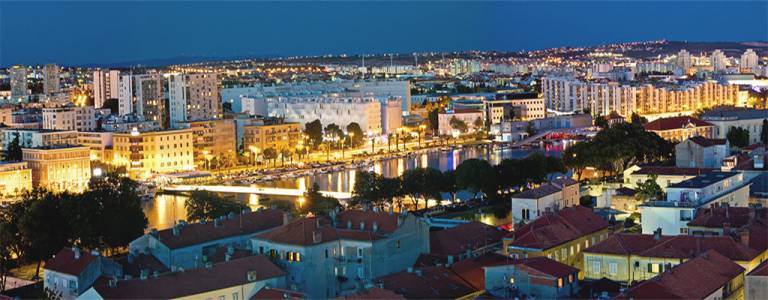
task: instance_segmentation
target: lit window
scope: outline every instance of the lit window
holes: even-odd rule
[[[562,288],[563,286],[563,280],[562,278],[558,278],[558,280],[557,284],[558,288]]]

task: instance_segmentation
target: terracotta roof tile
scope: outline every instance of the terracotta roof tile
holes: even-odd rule
[[[251,297],[250,299],[254,300],[261,299],[307,299],[306,295],[300,292],[282,289],[264,287]]]
[[[661,131],[679,129],[686,127],[690,124],[696,127],[713,126],[711,123],[695,118],[686,116],[681,116],[679,117],[661,118],[645,124],[643,126],[645,130],[654,131]]]
[[[282,244],[303,245],[307,245],[323,243],[344,239],[366,241],[373,241],[381,238],[397,229],[399,214],[390,214],[385,212],[361,211],[342,211],[337,216],[336,227],[333,226],[330,218],[326,217],[318,217],[302,218],[291,222],[268,232],[263,233],[256,236],[257,239],[267,240]],[[319,233],[319,241],[315,243],[314,236],[315,233]],[[378,229],[374,233],[373,226],[374,221],[378,225]],[[360,228],[360,221],[365,224],[362,230]],[[351,229],[346,226],[351,224]]]
[[[348,296],[339,298],[340,299],[346,299],[350,300],[357,299],[406,299],[405,297],[389,290],[380,288],[370,288]]]
[[[538,199],[561,191],[561,188],[552,184],[546,183],[536,188],[527,190],[516,194],[512,195],[512,198],[527,199]]]
[[[452,255],[458,255],[464,253],[468,250],[475,250],[486,246],[500,243],[502,238],[508,233],[496,227],[487,225],[480,222],[470,222],[452,228],[430,232],[430,250],[431,254],[447,256]]]
[[[454,299],[463,297],[478,291],[471,286],[452,271],[444,267],[425,267],[416,269],[412,272],[403,271],[377,278],[375,282],[383,284],[383,288],[394,292],[403,296],[408,299],[443,299],[450,298]]]
[[[77,250],[79,253],[79,258],[75,259],[75,253],[74,248],[64,248],[45,263],[44,269],[77,276],[83,272],[90,264],[97,261],[97,256],[95,256],[88,251],[81,250]]]
[[[173,235],[172,229],[166,229],[157,232],[158,240],[171,249],[176,249],[190,246],[209,241],[212,241],[234,236],[252,234],[283,225],[283,211],[275,209],[266,209],[266,210],[243,214],[236,214],[233,219],[226,219],[222,221],[220,226],[217,227],[214,222],[198,223],[193,223],[182,226],[178,236]]]
[[[612,235],[605,240],[584,250],[584,252],[592,253],[621,254],[625,255],[630,254],[648,257],[681,258],[689,258],[694,257],[709,250],[715,250],[732,260],[742,261],[751,260],[759,254],[758,251],[735,240],[729,236],[688,236],[684,235],[672,236],[663,236],[658,240],[654,239],[654,235],[640,234],[630,234],[621,233]]]
[[[751,276],[768,276],[768,260],[767,260],[765,261],[764,261],[749,273],[746,275]]]
[[[668,175],[689,175],[694,176],[715,171],[717,169],[705,168],[683,168],[677,167],[655,166],[643,166],[642,168],[634,173],[639,174],[645,174]]]
[[[727,141],[726,139],[710,139],[703,137],[699,136],[695,136],[688,139],[695,143],[701,146],[705,147],[709,147],[717,145],[724,145],[728,142]]]
[[[510,245],[514,246],[527,248],[546,249],[589,234],[608,228],[608,223],[590,209],[582,206],[575,206],[562,209],[553,213],[547,213],[516,230],[507,237],[512,239]]]

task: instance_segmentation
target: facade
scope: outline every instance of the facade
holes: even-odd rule
[[[676,166],[684,168],[718,168],[722,166],[724,158],[730,155],[729,143],[727,139],[707,139],[703,137],[697,136],[684,140],[675,146],[675,150]]]
[[[659,201],[648,201],[640,206],[642,221],[642,233],[649,234],[660,228],[666,235],[689,234],[688,222],[694,218],[697,210],[714,204],[744,207],[748,205],[750,181],[744,180],[743,173],[727,172],[709,172],[675,184],[669,185],[666,190],[667,199]]]
[[[97,252],[88,252],[74,247],[72,248],[65,248],[61,250],[45,263],[44,268],[44,287],[61,296],[61,299],[76,299],[88,289],[102,276],[108,277],[115,276],[121,277],[122,273],[120,266],[103,257]]]
[[[93,85],[94,105],[96,109],[103,107],[107,99],[117,99],[118,97],[120,70],[108,70],[96,69],[93,74]]]
[[[96,111],[93,106],[85,106],[81,107],[73,106],[62,106],[64,107],[46,108],[42,108],[43,124],[43,129],[53,130],[95,131],[97,126]]]
[[[745,276],[744,291],[744,299],[749,300],[755,300],[764,299],[768,298],[768,260],[766,260],[753,270]]]
[[[4,148],[7,148],[10,143],[18,136],[20,144],[22,148],[29,148],[48,147],[66,145],[73,145],[77,144],[77,132],[73,130],[51,130],[29,129],[3,129],[4,141]]]
[[[661,118],[645,124],[643,126],[646,131],[654,132],[666,140],[678,142],[693,137],[698,136],[709,139],[715,138],[715,126],[709,122],[690,117],[681,116],[679,117]]]
[[[59,66],[52,64],[48,64],[43,67],[43,93],[47,95],[53,94],[59,92],[60,89]]]
[[[22,97],[26,97],[28,93],[27,77],[28,71],[27,67],[21,66],[13,66],[10,70],[10,74],[11,96],[14,98]]]
[[[522,298],[526,296],[544,299],[573,299],[579,289],[578,277],[579,269],[558,262],[545,257],[535,257],[528,259],[512,260],[511,262],[488,266],[484,267],[485,291],[493,296],[503,299]]]
[[[302,126],[317,119],[325,126],[332,123],[344,128],[351,123],[358,123],[364,133],[380,134],[382,130],[382,105],[375,97],[344,93],[339,94],[326,94],[318,96],[306,96],[285,98],[283,97],[266,99],[268,116],[283,119],[287,122],[297,122]]]
[[[692,67],[692,62],[690,53],[687,50],[683,49],[681,50],[680,50],[677,56],[676,63],[677,67],[685,71],[686,71]]]
[[[546,107],[543,98],[539,98],[538,95],[526,93],[524,94],[510,93],[499,93],[494,96],[494,100],[484,100],[486,115],[491,124],[498,124],[504,121],[527,121],[537,119],[541,119],[546,117]]]
[[[192,74],[170,74],[166,75],[168,82],[168,98],[170,126],[173,128],[179,128],[178,122],[217,119],[222,118],[223,114],[222,105],[220,99],[220,83],[218,79],[218,74],[212,73],[196,73]]]
[[[638,185],[655,176],[656,176],[656,182],[665,193],[668,186],[674,184],[690,179],[702,174],[714,171],[716,169],[698,168],[664,167],[665,166],[649,166],[643,167],[633,166],[624,171],[623,178],[623,186],[632,189],[637,188]]]
[[[511,206],[513,223],[517,224],[523,222],[528,222],[537,218],[546,212],[555,211],[562,208],[579,205],[579,184],[575,180],[568,178],[560,178],[549,183],[543,184],[537,188],[524,191],[511,196]]]
[[[723,52],[719,49],[713,51],[710,56],[710,63],[713,68],[714,71],[723,71],[728,67],[727,62],[727,58]]]
[[[447,136],[463,134],[451,126],[451,120],[454,118],[465,123],[467,126],[469,132],[482,129],[482,127],[478,128],[475,125],[476,120],[480,120],[485,124],[483,112],[479,110],[465,109],[454,109],[438,113],[438,135],[449,135]]]
[[[741,68],[749,72],[754,72],[758,70],[758,66],[759,58],[757,54],[751,49],[747,49],[741,56],[739,63]]]
[[[13,197],[19,195],[23,192],[32,190],[32,176],[31,171],[26,162],[2,162],[0,165],[0,198]]]
[[[187,270],[204,267],[205,263],[210,261],[217,249],[221,248],[246,249],[250,244],[250,238],[255,234],[261,233],[288,223],[288,215],[279,210],[273,209],[268,209],[254,212],[245,212],[241,214],[231,214],[224,218],[205,223],[191,223],[181,222],[168,229],[159,231],[155,230],[131,242],[128,247],[130,252],[134,254],[144,253],[152,256],[168,269],[182,268]]]
[[[33,186],[39,188],[45,188],[54,192],[67,191],[76,193],[84,191],[87,187],[91,177],[90,160],[90,148],[79,146],[53,146],[42,148],[23,148],[23,159],[29,166],[31,170]]]
[[[503,253],[513,258],[522,259],[536,257],[545,257],[573,267],[580,267],[582,260],[582,251],[608,237],[608,223],[588,208],[581,206],[575,206],[562,209],[556,212],[546,212],[539,218],[519,228],[504,239]]]
[[[387,134],[396,132],[398,128],[402,127],[403,112],[402,103],[402,99],[398,98],[389,99],[381,103],[381,123],[382,134]]]
[[[376,278],[398,272],[412,266],[416,261],[420,254],[429,252],[429,224],[413,215],[375,211],[342,211],[332,214],[329,218],[317,217],[299,219],[269,232],[257,235],[252,239],[253,245],[252,249],[257,253],[271,257],[288,272],[288,284],[295,286],[312,298],[330,298],[353,293],[362,289]]]
[[[90,148],[90,156],[91,160],[96,160],[104,162],[110,162],[112,157],[111,153],[113,137],[112,138],[113,132],[77,132],[77,144]]]
[[[300,123],[294,122],[288,122],[284,123],[277,122],[273,123],[250,125],[244,126],[243,143],[243,150],[252,152],[256,155],[260,155],[266,149],[271,148],[279,151],[283,149],[287,149],[291,150],[298,146],[302,138],[302,132]]]
[[[182,127],[192,129],[194,133],[194,160],[196,165],[202,168],[211,168],[214,166],[226,166],[235,164],[237,152],[236,144],[237,144],[236,138],[235,121],[231,119],[217,119],[219,120],[196,121],[190,121],[183,124]]]
[[[147,178],[156,173],[160,174],[194,170],[195,166],[193,153],[194,141],[194,129],[179,129],[177,130],[153,131],[148,132],[132,131],[128,133],[113,133],[113,151],[112,164],[126,167],[130,176],[134,178]]]
[[[749,130],[749,140],[751,144],[760,143],[760,135],[762,131],[762,121],[768,119],[768,110],[746,109],[737,109],[733,110],[713,110],[702,115],[702,120],[711,124],[714,126],[713,138],[722,139],[726,139],[728,131],[732,127],[740,127]]]
[[[166,128],[164,84],[164,80],[161,74],[145,74],[137,75],[129,74],[120,76],[119,83],[118,103],[119,105],[119,115],[122,116],[133,114],[144,117],[145,120],[157,122],[162,128]]]

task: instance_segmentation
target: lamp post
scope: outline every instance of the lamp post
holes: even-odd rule
[[[373,155],[375,151],[374,146],[374,138],[375,134],[369,131],[368,134],[369,140],[370,138],[371,146],[371,155]]]
[[[419,126],[418,137],[418,147],[421,148],[421,135],[424,131],[426,127],[423,123],[422,125]]]

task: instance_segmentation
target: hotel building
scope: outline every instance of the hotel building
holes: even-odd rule
[[[53,147],[29,148],[23,148],[23,159],[29,166],[31,170],[33,186],[39,188],[46,188],[55,192],[81,192],[86,189],[91,176],[90,161],[90,148],[79,146],[51,146]]]
[[[156,173],[168,173],[195,170],[193,151],[194,143],[194,130],[190,129],[143,132],[135,131],[128,133],[113,133],[113,153],[112,164],[120,166],[126,166],[129,174],[133,178],[147,178]]]

